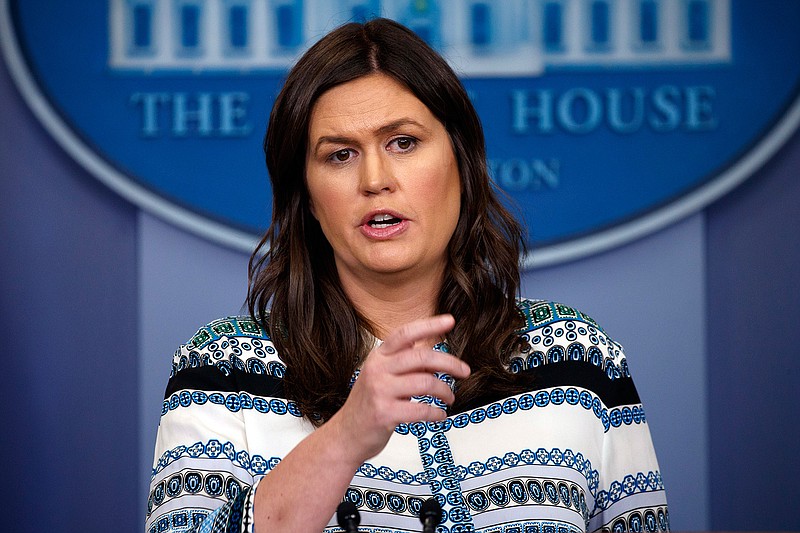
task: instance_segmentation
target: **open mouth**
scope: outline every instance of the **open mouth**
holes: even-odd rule
[[[402,219],[393,216],[388,214],[378,214],[371,219],[366,223],[371,227],[381,229],[390,227],[401,223]]]

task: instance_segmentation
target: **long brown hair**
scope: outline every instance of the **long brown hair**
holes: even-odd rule
[[[437,304],[437,312],[453,314],[457,323],[447,338],[450,351],[466,361],[474,372],[458,385],[454,409],[470,404],[486,392],[517,389],[514,377],[504,369],[518,341],[515,332],[522,323],[515,303],[519,284],[519,257],[525,246],[520,225],[499,202],[488,174],[483,130],[476,112],[456,75],[443,59],[410,30],[388,19],[374,19],[363,24],[351,23],[332,31],[309,49],[291,70],[271,112],[264,147],[273,193],[273,221],[250,260],[248,303],[250,313],[266,328],[287,367],[284,383],[286,394],[315,425],[331,417],[346,400],[350,378],[371,347],[369,322],[355,310],[341,287],[330,246],[310,210],[304,174],[310,114],[315,102],[324,92],[340,84],[377,72],[390,76],[407,87],[443,124],[451,139],[461,178],[461,208],[458,223],[448,247],[448,262]]]

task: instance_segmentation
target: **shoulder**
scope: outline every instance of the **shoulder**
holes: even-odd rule
[[[268,334],[259,323],[249,316],[230,316],[215,320],[198,329],[198,330],[184,346],[191,349],[203,349],[223,338],[229,338],[256,339],[270,341]]]
[[[187,369],[206,367],[215,367],[227,375],[235,370],[259,374],[268,374],[278,377],[284,377],[285,367],[279,358],[268,332],[262,327],[261,323],[248,316],[230,316],[215,320],[203,326],[185,343],[180,346],[173,356],[172,375]],[[263,322],[268,323],[268,315]]]
[[[520,298],[517,302],[517,307],[525,322],[524,326],[517,332],[522,333],[529,333],[547,326],[554,323],[571,321],[581,323],[588,327],[592,327],[601,330],[600,326],[588,315],[573,307],[561,303],[545,300],[538,299]]]
[[[554,363],[571,362],[579,362],[588,363],[601,370],[611,379],[630,376],[623,347],[609,336],[597,322],[588,315],[574,307],[553,301],[520,298],[517,305],[524,322],[523,326],[517,331],[521,341],[520,351],[512,360],[512,371],[520,371]]]

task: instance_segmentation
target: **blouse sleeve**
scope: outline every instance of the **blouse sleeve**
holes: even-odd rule
[[[568,386],[575,391],[580,391],[569,404],[575,407],[571,416],[563,415],[561,428],[557,434],[581,452],[586,464],[587,502],[582,509],[587,531],[638,531],[661,532],[669,531],[669,518],[664,486],[644,410],[629,370],[627,359],[622,347],[607,335],[603,328],[587,315],[572,307],[551,301],[522,299],[519,306],[526,324],[522,332],[526,343],[520,358],[512,362],[517,371],[533,370],[535,389],[541,391]],[[587,418],[573,415],[585,410],[593,414]],[[540,439],[549,434],[543,432],[535,438]],[[543,394],[544,406],[548,396]]]
[[[669,516],[664,486],[644,410],[628,369],[627,360],[621,346],[606,336],[607,353],[603,366],[611,383],[608,397],[611,404],[603,407],[602,419],[605,430],[602,446],[597,495],[589,526],[589,531],[669,531]],[[604,335],[603,331],[598,331],[598,335]]]
[[[230,408],[239,396],[235,370],[230,364],[230,355],[222,353],[230,349],[230,341],[224,334],[224,324],[237,324],[234,318],[210,324],[200,330],[191,340],[176,351],[166,392],[155,447],[155,455],[148,500],[145,532],[150,533],[212,532],[216,533],[253,532],[253,496],[260,477],[251,470],[244,420],[240,410]]]

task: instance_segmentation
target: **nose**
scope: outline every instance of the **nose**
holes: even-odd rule
[[[388,160],[382,154],[368,153],[364,157],[361,169],[360,183],[363,194],[368,195],[379,194],[383,192],[391,192],[395,190],[396,184],[392,166]]]

